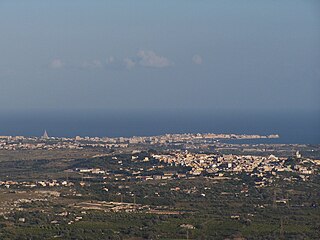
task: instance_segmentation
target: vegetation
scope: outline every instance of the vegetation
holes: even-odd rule
[[[146,176],[150,173],[149,169],[156,163],[151,157],[149,162],[133,161],[130,153],[115,153],[106,157],[55,160],[41,159],[16,160],[12,162],[7,160],[0,161],[0,174],[2,181],[8,179],[19,181],[41,181],[47,179],[74,182],[71,186],[31,187],[23,185],[13,185],[8,188],[0,186],[0,202],[2,209],[0,220],[0,239],[145,239],[320,239],[320,234],[320,176],[312,175],[308,181],[302,181],[297,174],[283,173],[270,185],[262,188],[255,186],[253,177],[245,173],[235,175],[223,180],[217,180],[203,176],[188,178],[138,180],[133,178],[133,172],[139,170]],[[79,207],[82,202],[125,202],[150,207],[144,210],[137,210],[132,212],[86,209]],[[84,174],[65,171],[84,167],[105,169],[114,174],[125,176],[124,180],[115,178],[114,175]],[[164,166],[160,169],[151,173],[161,175],[170,171],[186,171],[182,167]],[[139,160],[151,155],[147,152],[140,152]],[[45,191],[59,192],[60,196],[51,195]],[[294,158],[287,163],[294,164]],[[282,180],[291,177],[292,181]],[[86,182],[82,187],[79,182]],[[119,168],[119,161],[123,162]]]

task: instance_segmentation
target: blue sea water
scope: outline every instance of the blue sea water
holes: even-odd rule
[[[78,136],[106,136],[110,137],[129,136],[147,136],[158,135],[168,133],[205,133],[209,132],[216,133],[259,134],[263,135],[268,134],[279,134],[281,138],[272,140],[258,140],[254,142],[265,141],[276,143],[295,143],[320,144],[320,112],[302,112],[298,111],[294,112],[277,112],[223,111],[114,111],[109,111],[87,110],[85,111],[40,111],[0,112],[0,135],[8,135],[41,136],[46,128],[50,136],[66,136],[71,137]]]

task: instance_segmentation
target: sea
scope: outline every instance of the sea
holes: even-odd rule
[[[162,110],[127,110],[125,111],[115,110],[22,110],[20,111],[0,111],[0,135],[19,136],[41,136],[45,130],[48,132],[49,136],[62,137],[87,136],[110,137],[152,136],[170,133],[224,133],[247,134],[258,134],[262,135],[277,134],[281,135],[279,139],[242,140],[242,142],[253,143],[274,143],[297,144],[320,144],[320,111],[245,111],[193,110]]]

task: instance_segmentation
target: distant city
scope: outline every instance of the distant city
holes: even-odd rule
[[[0,149],[10,150],[27,149],[82,149],[88,147],[99,147],[108,148],[127,147],[131,144],[147,144],[152,145],[159,144],[164,146],[170,144],[172,145],[184,143],[186,144],[190,143],[205,144],[219,142],[220,140],[233,139],[243,140],[247,139],[272,139],[279,138],[279,134],[263,135],[231,134],[198,133],[196,134],[187,133],[183,134],[168,134],[156,136],[148,136],[118,137],[114,138],[110,137],[85,137],[77,136],[73,138],[61,137],[49,137],[47,131],[45,130],[42,136],[38,137],[12,136],[0,136]]]

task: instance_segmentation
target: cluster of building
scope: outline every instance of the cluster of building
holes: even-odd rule
[[[235,155],[231,154],[225,155],[192,153],[188,152],[176,151],[169,154],[161,155],[153,155],[154,158],[163,163],[175,166],[182,166],[189,167],[190,171],[185,174],[197,176],[200,175],[227,176],[244,172],[263,180],[256,184],[259,185],[266,185],[272,176],[276,176],[281,172],[295,172],[301,175],[301,179],[307,179],[305,175],[315,174],[318,168],[314,166],[320,165],[320,161],[306,158],[301,158],[301,155],[298,151],[295,156],[296,162],[292,165],[286,157],[277,157],[273,155],[267,156],[269,157],[248,155]]]
[[[83,137],[77,136],[73,138],[61,137],[63,138],[53,137],[49,137],[46,131],[42,137],[6,136],[0,136],[0,149],[7,150],[41,149],[51,150],[56,149],[81,149],[89,147],[110,148],[125,148],[130,145],[143,144],[155,145],[156,144],[165,145],[170,144],[193,143],[210,143],[219,141],[219,139],[250,139],[273,138],[277,138],[280,136],[276,134],[266,136],[256,135],[232,134],[215,134],[211,133],[199,134],[201,133],[193,134],[168,134],[156,136],[147,136],[119,137],[115,138],[105,137]]]
[[[44,181],[34,181],[36,182],[22,181],[23,182],[17,181],[8,180],[6,181],[0,181],[0,186],[5,186],[3,187],[9,188],[13,186],[18,187],[20,187],[18,186],[30,188],[37,187],[57,187],[62,186],[67,187],[74,186],[74,183],[73,183],[69,181],[48,180]]]

